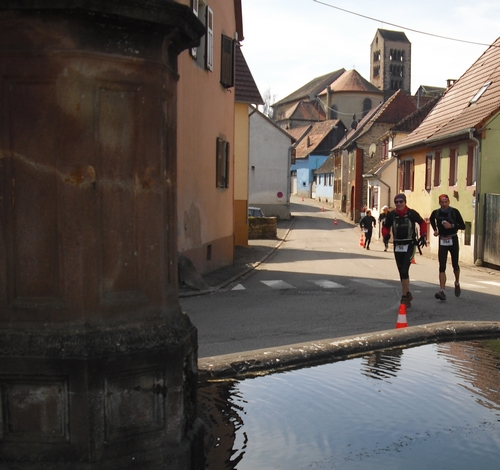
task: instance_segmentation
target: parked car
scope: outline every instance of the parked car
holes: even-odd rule
[[[265,216],[260,208],[256,207],[248,207],[248,216],[251,217],[265,217]]]

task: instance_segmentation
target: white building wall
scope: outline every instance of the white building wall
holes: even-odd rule
[[[266,216],[274,216],[285,219],[290,218],[290,155],[292,140],[290,136],[259,111],[254,111],[250,118],[249,177],[249,206],[260,207]]]

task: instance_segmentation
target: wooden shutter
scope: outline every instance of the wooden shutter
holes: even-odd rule
[[[225,35],[222,35],[221,52],[221,77],[220,82],[224,88],[229,88],[234,86],[234,42],[231,38]]]
[[[400,162],[399,169],[399,192],[403,192],[404,190],[404,182],[405,184],[404,177],[405,176],[404,173],[405,163],[402,159]]]
[[[412,158],[409,163],[409,170],[410,174],[409,177],[409,187],[410,191],[413,191],[414,189],[414,161]]]
[[[428,192],[429,191],[431,190],[432,172],[432,155],[427,155],[426,158],[426,169],[425,184],[425,188]]]
[[[208,5],[206,8],[206,47],[205,62],[206,60],[205,66],[207,70],[213,71],[213,63],[214,53],[213,46],[214,24],[213,25],[214,18],[213,11]]]

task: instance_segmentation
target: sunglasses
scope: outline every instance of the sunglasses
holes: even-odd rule
[[[397,204],[404,203],[404,201],[402,200],[395,200],[394,202]]]

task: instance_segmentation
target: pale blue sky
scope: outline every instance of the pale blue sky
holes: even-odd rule
[[[398,25],[410,29],[477,43],[490,44],[500,36],[500,4],[497,0],[479,1],[451,0],[421,0],[409,3],[404,0],[383,0],[376,2],[372,0],[324,0],[320,3],[314,0],[242,0],[244,29],[243,53],[261,93],[269,89],[279,100],[314,78],[341,68],[350,69],[354,68],[369,81],[370,45],[378,28],[405,32],[412,45],[412,94],[421,85],[445,87],[447,79],[458,79],[488,47],[437,38],[394,26]],[[324,4],[332,5],[381,21],[375,21],[332,8]]]

